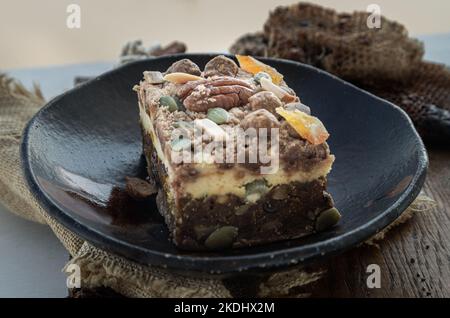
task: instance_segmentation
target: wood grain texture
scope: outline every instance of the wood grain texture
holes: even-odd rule
[[[365,245],[333,258],[326,263],[328,273],[325,278],[314,285],[309,290],[314,297],[450,297],[450,149],[429,148],[430,165],[423,192],[435,200],[437,204],[436,208],[426,213],[419,213],[406,223],[388,233],[383,241],[379,242],[379,248]],[[366,282],[368,275],[365,270],[369,264],[379,264],[381,271],[381,289],[368,289]]]

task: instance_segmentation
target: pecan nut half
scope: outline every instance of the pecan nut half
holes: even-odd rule
[[[166,74],[175,73],[177,72],[186,73],[193,75],[199,76],[201,75],[201,71],[200,69],[195,63],[188,59],[183,59],[174,63],[167,69]]]
[[[236,107],[244,105],[248,103],[248,99],[255,93],[253,87],[245,81],[229,77],[220,77],[212,79],[202,80],[190,82],[182,86],[179,90],[177,94],[182,101],[187,110],[198,112],[206,112],[209,108],[220,107],[227,110]]]
[[[210,60],[205,66],[204,75],[205,77],[220,76],[228,76],[235,77],[239,70],[239,68],[236,63],[232,60],[228,58],[223,55],[220,55]]]

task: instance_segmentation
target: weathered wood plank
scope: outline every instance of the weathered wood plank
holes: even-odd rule
[[[408,222],[391,231],[383,241],[379,243],[379,248],[368,246],[363,246],[336,257],[327,262],[328,276],[311,288],[312,296],[321,297],[450,297],[450,151],[445,149],[429,148],[430,166],[424,189],[424,193],[433,198],[438,206],[431,212],[417,214]],[[369,264],[378,264],[381,269],[381,289],[369,289],[366,284],[367,275],[366,270]]]

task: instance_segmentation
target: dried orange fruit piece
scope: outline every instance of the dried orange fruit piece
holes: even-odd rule
[[[327,140],[329,136],[328,132],[321,121],[317,118],[313,116],[308,115],[296,109],[294,110],[287,110],[281,107],[276,108],[276,112],[284,118],[297,132],[301,137],[305,139],[313,145],[317,145],[321,144]]]
[[[250,56],[236,55],[238,61],[241,68],[246,71],[254,75],[260,72],[265,72],[271,76],[272,82],[278,85],[283,81],[283,75],[281,74],[274,68],[261,62]]]

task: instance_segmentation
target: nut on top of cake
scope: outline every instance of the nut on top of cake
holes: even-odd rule
[[[249,56],[236,56],[239,65],[230,58],[220,55],[207,62],[203,70],[189,59],[182,59],[171,65],[165,73],[150,71],[144,72],[144,80],[134,88],[138,94],[141,125],[149,173],[158,180],[162,188],[157,200],[159,210],[166,220],[174,242],[177,246],[188,249],[213,249],[251,245],[300,237],[329,227],[337,222],[339,215],[326,188],[326,178],[334,160],[326,142],[329,135],[321,120],[311,115],[311,111],[285,82],[282,74],[272,67]]]

